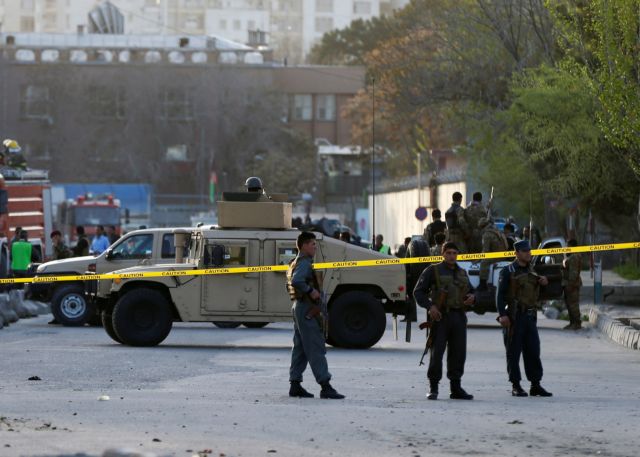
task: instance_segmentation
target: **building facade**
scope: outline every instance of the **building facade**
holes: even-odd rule
[[[304,133],[309,139],[324,138],[333,143],[348,142],[350,123],[339,115],[340,107],[364,85],[364,69],[356,67],[285,67],[271,63],[268,51],[259,52],[245,45],[204,37],[112,35],[76,35],[0,34],[0,131],[3,138],[15,138],[20,142],[31,167],[48,169],[53,182],[132,182],[153,184],[157,193],[185,194],[207,196],[211,172],[217,171],[220,188],[232,189],[241,184],[242,162],[250,152],[260,148],[263,134],[255,126],[283,126]]]
[[[125,34],[170,34],[215,35],[251,45],[267,44],[272,48],[277,59],[291,64],[302,63],[314,44],[328,31],[348,26],[354,19],[368,19],[381,14],[389,14],[407,4],[409,0],[110,0],[124,15]],[[0,20],[3,32],[18,33],[75,33],[79,26],[86,26],[88,12],[100,4],[101,0],[0,0]]]

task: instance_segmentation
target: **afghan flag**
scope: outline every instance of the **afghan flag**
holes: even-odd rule
[[[212,171],[210,174],[209,185],[209,197],[210,203],[214,203],[216,201],[215,198],[216,188],[218,183],[216,171]]]

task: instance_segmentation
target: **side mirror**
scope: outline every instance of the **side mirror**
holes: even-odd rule
[[[114,256],[112,250],[110,249],[106,251],[105,258],[107,260],[113,260]]]
[[[546,265],[551,265],[555,264],[554,259],[550,256],[545,256],[543,259],[543,263]]]

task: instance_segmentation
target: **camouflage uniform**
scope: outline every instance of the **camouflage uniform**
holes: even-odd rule
[[[464,217],[469,228],[468,251],[470,253],[476,253],[483,252],[483,236],[482,231],[479,227],[478,224],[481,218],[487,218],[487,210],[480,202],[474,201],[464,210]]]
[[[443,245],[441,244],[436,244],[431,248],[430,249],[430,255],[433,256],[441,256],[442,254],[442,249]]]
[[[570,324],[564,328],[569,329],[577,329],[581,328],[581,316],[579,306],[579,295],[582,284],[581,275],[581,259],[580,254],[568,254],[563,262],[564,297],[570,320]]]
[[[71,257],[72,253],[63,242],[61,242],[53,246],[53,260],[59,260]]]
[[[458,248],[460,253],[468,253],[466,241],[469,231],[469,227],[464,216],[464,210],[460,204],[454,201],[445,214],[445,218],[447,227],[447,241],[455,243]]]
[[[504,234],[500,231],[486,218],[480,218],[479,228],[482,229],[482,253],[495,252],[499,252],[508,250],[508,242]],[[491,265],[500,261],[500,259],[484,259],[481,261],[480,272],[480,281],[487,281],[489,276],[490,267]]]

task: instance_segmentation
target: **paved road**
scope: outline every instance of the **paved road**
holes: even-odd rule
[[[640,413],[640,352],[620,348],[591,329],[571,334],[558,329],[564,322],[540,319],[545,377],[542,384],[554,393],[553,399],[511,398],[504,368],[504,357],[499,332],[492,326],[494,315],[470,317],[475,326],[469,332],[469,355],[463,385],[477,397],[473,402],[447,400],[426,401],[425,367],[418,367],[423,337],[410,344],[394,341],[389,330],[379,345],[369,351],[329,350],[329,360],[336,387],[348,397],[346,401],[299,400],[286,397],[291,327],[281,323],[261,329],[218,329],[209,324],[178,324],[163,345],[155,348],[130,348],[113,343],[100,328],[61,328],[47,325],[48,316],[22,321],[0,332],[0,456],[55,456],[80,452],[99,456],[107,447],[124,446],[161,455],[189,456],[209,448],[214,456],[301,455],[371,456],[496,455],[585,455],[638,456]],[[317,394],[318,388],[308,375],[305,385]],[[42,381],[27,381],[30,376],[39,376]],[[109,395],[110,401],[97,401],[102,395]]]

